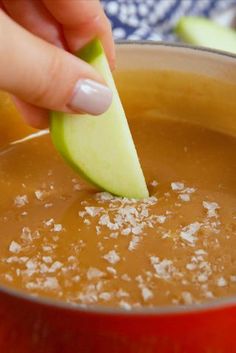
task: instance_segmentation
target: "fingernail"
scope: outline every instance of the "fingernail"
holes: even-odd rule
[[[94,115],[99,115],[103,113],[108,109],[111,104],[112,100],[112,91],[108,87],[104,85],[89,79],[80,79],[76,84],[73,96],[69,104],[70,109],[76,112],[85,112]]]

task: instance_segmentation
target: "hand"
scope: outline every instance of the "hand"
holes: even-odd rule
[[[11,93],[17,106],[23,114],[25,121],[34,127],[43,128],[48,126],[48,110],[55,110],[67,112],[85,112],[95,115],[101,114],[109,107],[112,97],[110,89],[105,85],[101,76],[89,65],[71,54],[79,49],[95,37],[99,37],[103,43],[111,68],[114,68],[115,56],[111,27],[98,0],[0,0],[0,49],[0,88]],[[91,99],[84,99],[84,94],[90,94]],[[85,85],[90,93],[85,93]],[[85,101],[90,103],[85,105]]]

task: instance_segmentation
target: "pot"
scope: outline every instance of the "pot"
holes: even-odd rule
[[[216,300],[206,304],[167,307],[126,311],[122,309],[85,308],[45,299],[32,297],[26,294],[0,286],[0,353],[148,353],[236,353],[235,337],[236,317],[236,297]],[[236,136],[236,56],[211,50],[159,43],[131,43],[118,45],[118,70],[116,74],[117,84],[128,115],[135,111],[145,111],[145,116],[155,116],[156,112],[164,118],[189,121]],[[22,127],[20,131],[22,137]]]

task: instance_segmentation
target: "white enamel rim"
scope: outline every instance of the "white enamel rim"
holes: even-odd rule
[[[182,60],[178,58],[178,54],[187,61],[189,60],[190,69],[199,72],[199,59],[203,65],[200,72],[209,76],[211,75],[221,77],[232,82],[236,83],[236,55],[230,53],[198,47],[160,42],[144,42],[127,41],[123,42],[118,42],[118,64],[121,63],[121,68],[132,69],[145,67],[145,57],[147,52],[151,55],[158,51],[159,60],[157,66],[153,65],[150,69],[163,67],[173,69],[182,69],[186,72],[186,63],[181,62]],[[0,291],[12,298],[29,302],[36,305],[44,305],[55,309],[81,313],[85,314],[87,313],[96,315],[119,316],[161,316],[169,316],[195,314],[206,312],[216,311],[232,307],[236,307],[236,296],[214,300],[208,303],[202,304],[182,305],[147,308],[137,308],[129,311],[121,308],[105,308],[101,306],[91,306],[85,307],[40,297],[33,297],[24,292],[8,288],[4,286],[0,286]],[[144,54],[137,57],[134,66],[131,59],[128,60],[128,65],[124,65],[127,52],[131,55]],[[162,62],[163,57],[173,54],[173,60]]]

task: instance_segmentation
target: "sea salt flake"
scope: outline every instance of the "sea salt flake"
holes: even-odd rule
[[[131,310],[131,305],[125,301],[123,300],[122,299],[119,303],[119,306],[123,309],[127,310]]]
[[[236,282],[236,275],[231,275],[230,278],[231,282]]]
[[[99,294],[99,298],[105,301],[107,301],[111,300],[112,296],[112,294],[108,292],[103,292]]]
[[[150,289],[146,287],[142,287],[141,290],[141,292],[143,299],[145,302],[153,298],[153,293]]]
[[[91,224],[90,220],[86,218],[85,220],[84,218],[84,224],[89,225]]]
[[[186,266],[187,269],[191,271],[196,269],[197,267],[197,265],[192,263],[188,263]]]
[[[129,293],[122,289],[119,289],[116,294],[117,297],[120,298],[125,298],[126,296],[126,298],[130,296]]]
[[[186,188],[181,192],[187,194],[191,194],[197,191],[197,189],[192,187],[188,187]]]
[[[17,207],[22,207],[29,203],[27,195],[17,195],[14,201],[14,202]]]
[[[36,271],[38,266],[36,261],[32,259],[31,259],[27,261],[25,265],[26,266],[26,270],[23,272],[28,276],[32,276]]]
[[[156,221],[161,224],[163,224],[166,220],[167,217],[163,215],[159,215],[155,217]]]
[[[217,217],[218,216],[216,212],[220,207],[218,204],[219,203],[213,202],[203,201],[202,206],[203,204],[203,207],[207,210],[208,214],[208,215],[209,218],[213,217]]]
[[[4,277],[7,281],[12,282],[13,280],[13,279],[12,275],[8,274],[5,274]]]
[[[96,217],[98,215],[103,211],[104,211],[104,208],[100,207],[85,207],[85,210],[88,215],[92,217]]]
[[[128,250],[131,251],[135,250],[137,248],[138,244],[140,241],[140,237],[136,236],[132,236],[132,240],[130,241],[128,246]]]
[[[57,278],[55,277],[49,277],[47,278],[46,278],[43,284],[43,286],[47,289],[52,290],[57,289],[59,288],[59,284]]]
[[[49,270],[50,273],[54,272],[60,269],[63,265],[60,261],[55,261],[51,266]]]
[[[194,252],[194,253],[199,256],[200,255],[207,255],[207,252],[206,251],[202,249],[199,249]]]
[[[96,194],[96,199],[102,201],[109,201],[113,199],[114,197],[114,196],[107,192],[101,192]]]
[[[27,242],[32,242],[33,239],[31,231],[29,227],[23,227],[22,230],[21,235],[21,239],[22,239]]]
[[[158,186],[158,182],[155,180],[154,180],[149,184],[154,187]]]
[[[42,247],[43,251],[49,252],[47,251],[52,251],[52,247],[48,245],[43,245]]]
[[[170,279],[172,274],[175,270],[174,266],[173,265],[173,261],[166,259],[161,260],[157,257],[155,256],[151,256],[150,259],[153,266],[155,270],[156,274],[158,278],[166,279]]]
[[[197,239],[194,235],[198,232],[201,226],[201,223],[197,222],[195,222],[191,224],[183,228],[183,229],[180,234],[180,237],[184,240],[191,244],[194,244]]]
[[[44,206],[45,208],[49,208],[53,206],[53,203],[45,203]]]
[[[121,279],[125,281],[130,282],[131,280],[130,276],[127,274],[123,274],[121,277]]]
[[[110,238],[115,239],[117,239],[119,234],[118,232],[114,232],[110,234]]]
[[[50,226],[54,223],[54,219],[52,218],[48,220],[44,220],[43,223],[45,227],[49,227]]]
[[[190,201],[190,197],[189,194],[180,194],[178,197],[179,199],[185,202],[186,202]]]
[[[44,196],[45,192],[40,190],[36,190],[35,193],[36,198],[41,201],[42,201]]]
[[[19,253],[21,250],[21,245],[15,241],[13,241],[10,243],[9,250],[10,252],[15,253]]]
[[[54,224],[53,229],[51,229],[55,232],[61,232],[63,228],[61,224]]]
[[[122,230],[121,229],[121,234],[124,235],[129,235],[130,234],[132,229],[130,228],[126,228]]]
[[[88,280],[90,280],[100,278],[104,276],[105,274],[105,273],[98,269],[93,267],[90,267],[87,272],[87,276]]]
[[[224,277],[219,277],[221,278],[218,278],[216,282],[217,286],[222,287],[223,287],[227,286],[228,282],[226,281]]]
[[[42,259],[44,262],[50,264],[48,263],[52,263],[52,257],[50,256],[43,256]]]
[[[202,283],[203,282],[209,281],[208,280],[208,275],[205,273],[201,273],[203,274],[199,274],[197,278],[198,281]]]
[[[174,191],[179,191],[183,190],[185,186],[184,183],[180,182],[172,182],[171,185],[171,189]]]
[[[140,225],[138,225],[132,228],[132,233],[136,235],[138,235],[142,233],[142,226]]]
[[[193,303],[193,299],[191,293],[186,291],[183,291],[181,295],[183,299],[185,304],[189,305]]]
[[[109,262],[109,263],[114,264],[118,263],[120,261],[120,257],[115,250],[112,250],[110,251],[102,257]]]
[[[81,190],[81,187],[78,183],[73,185],[73,189],[74,191],[78,191]]]
[[[118,274],[117,273],[116,269],[112,267],[109,266],[106,268],[108,272],[114,275]]]
[[[77,276],[72,277],[72,281],[77,283],[77,281],[78,283],[81,279],[80,275],[75,275]]]

